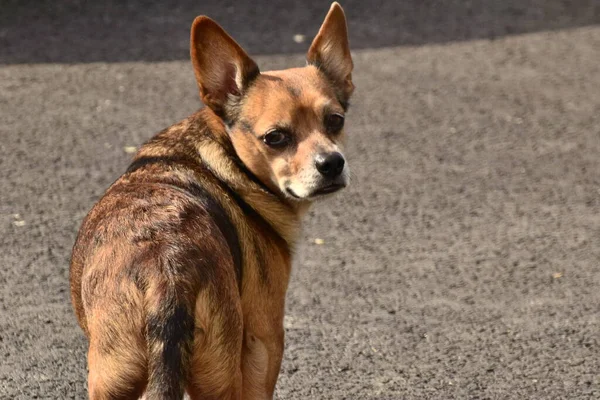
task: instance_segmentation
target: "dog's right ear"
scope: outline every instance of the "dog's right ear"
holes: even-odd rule
[[[234,118],[235,103],[239,100],[251,81],[259,75],[259,70],[256,64],[236,42],[213,20],[205,16],[199,16],[193,22],[191,32],[191,58],[202,101],[218,115],[226,121]]]
[[[352,81],[352,75],[353,65],[349,45],[346,18],[343,9],[337,2],[333,2],[327,15],[317,35],[313,41],[307,54],[307,59],[308,63],[316,66],[326,74],[331,79],[338,89],[339,92],[338,96],[342,102],[347,102],[354,89]]]

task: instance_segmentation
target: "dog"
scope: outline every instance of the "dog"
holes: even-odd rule
[[[71,298],[79,324],[89,340],[88,361],[88,393],[92,400],[119,399],[174,400],[189,399],[272,399],[284,351],[284,304],[293,255],[302,217],[312,202],[341,190],[349,184],[349,171],[343,152],[345,114],[354,88],[352,81],[353,64],[348,43],[346,19],[340,4],[333,3],[307,54],[307,66],[261,73],[256,63],[217,23],[205,16],[196,17],[191,28],[191,60],[204,107],[190,117],[160,132],[141,147],[126,172],[112,185],[84,219],[73,250],[70,271]]]

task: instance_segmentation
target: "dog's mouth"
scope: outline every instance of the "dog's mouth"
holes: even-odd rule
[[[346,185],[342,183],[333,183],[318,189],[311,194],[311,197],[320,196],[334,193],[344,188]]]
[[[296,194],[292,189],[288,187],[287,189],[286,187],[286,192],[291,196],[297,199],[301,199],[301,197]]]
[[[295,199],[300,200],[314,199],[314,198],[331,194],[336,192],[346,187],[348,185],[344,183],[331,183],[316,190],[312,192],[308,196],[304,197],[300,196],[293,191],[289,186],[285,190],[287,194]]]

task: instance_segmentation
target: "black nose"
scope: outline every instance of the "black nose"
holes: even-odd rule
[[[315,159],[316,168],[324,177],[332,179],[335,178],[341,174],[344,168],[345,161],[342,155],[338,152],[333,152],[331,153],[322,153],[317,155]]]

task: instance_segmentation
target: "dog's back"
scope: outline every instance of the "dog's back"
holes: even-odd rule
[[[241,252],[235,227],[220,202],[226,192],[221,183],[196,159],[186,156],[185,142],[179,136],[199,136],[202,132],[190,132],[190,124],[185,128],[172,127],[141,150],[150,151],[156,156],[139,157],[124,175],[111,187],[86,218],[75,246],[72,261],[72,283],[74,303],[84,331],[94,333],[90,337],[90,362],[95,364],[96,376],[90,376],[90,386],[129,398],[140,396],[150,376],[156,385],[150,389],[163,392],[161,398],[182,398],[194,333],[196,299],[205,297],[227,305],[238,312],[205,309],[206,321],[221,321],[221,328],[210,325],[204,335],[219,331],[232,334],[225,340],[233,346],[239,345],[240,332],[232,331],[231,327],[242,327],[238,292],[241,281]],[[197,118],[191,126],[202,124]],[[180,147],[173,154],[172,145]]]

